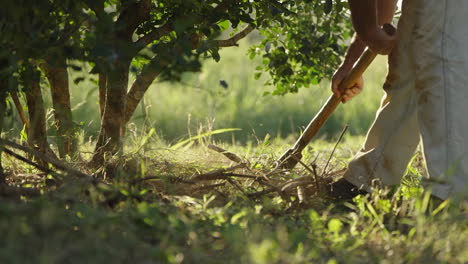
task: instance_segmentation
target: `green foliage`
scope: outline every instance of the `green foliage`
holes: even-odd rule
[[[270,23],[270,26],[260,30],[261,34],[265,37],[259,45],[253,47],[250,52],[250,57],[254,58],[257,54],[262,56],[263,67],[258,67],[257,78],[264,71],[268,72],[272,78],[265,84],[272,84],[277,88],[273,91],[273,95],[283,95],[291,92],[296,93],[300,88],[318,84],[321,80],[330,76],[337,67],[346,49],[346,41],[352,34],[349,17],[346,11],[346,3],[337,0],[333,8],[333,0],[325,1],[304,1],[309,3],[302,5],[292,6],[288,9],[295,15],[284,16],[279,21]],[[279,13],[283,13],[282,9],[275,9]]]
[[[86,18],[83,14],[82,8],[83,8],[82,2],[78,1],[52,1],[46,0],[32,1],[16,1],[8,0],[4,2],[0,11],[0,27],[2,31],[0,38],[0,59],[3,63],[0,66],[0,77],[9,81],[9,87],[17,87],[18,75],[27,80],[35,77],[30,74],[32,72],[30,63],[38,64],[44,61],[54,64],[57,56],[72,58],[80,56],[78,50],[80,39],[80,34],[79,29]]]
[[[117,60],[133,60],[135,72],[146,64],[160,69],[162,79],[178,80],[183,71],[199,71],[201,67],[200,60],[209,56],[216,61],[220,59],[218,39],[233,34],[237,34],[245,24],[258,29],[266,38],[260,46],[265,47],[264,58],[265,70],[272,74],[272,83],[277,86],[276,94],[282,94],[319,81],[335,67],[343,50],[343,40],[350,36],[344,4],[338,1],[333,5],[331,1],[320,2],[304,1],[291,1],[282,3],[271,0],[266,1],[242,1],[218,0],[202,1],[192,0],[188,1],[170,0],[156,2],[147,0],[134,1],[56,1],[44,0],[32,2],[7,0],[1,12],[0,26],[2,30],[0,41],[3,51],[0,58],[8,61],[9,73],[13,73],[25,62],[39,63],[42,59],[50,63],[56,56],[78,59],[93,63],[96,67],[93,72],[109,72]]]
[[[0,22],[0,26],[5,33],[0,36],[0,45],[6,52],[0,54],[0,70],[11,88],[28,87],[40,77],[39,65],[55,65],[55,61],[70,62],[70,68],[84,73],[72,79],[75,85],[93,77],[88,73],[100,73],[100,84],[105,91],[105,100],[100,96],[100,104],[105,111],[101,130],[105,140],[99,141],[96,149],[104,149],[98,144],[110,140],[105,151],[119,149],[121,135],[107,130],[120,131],[110,125],[124,126],[145,93],[149,84],[157,77],[161,80],[182,80],[182,73],[201,71],[203,59],[210,58],[217,62],[221,59],[220,48],[238,46],[237,42],[256,29],[270,42],[263,43],[267,49],[264,61],[276,87],[274,94],[284,94],[291,91],[296,92],[299,87],[316,83],[336,66],[340,52],[340,45],[347,35],[343,4],[319,3],[300,1],[278,2],[274,0],[252,1],[211,0],[207,1],[192,0],[188,1],[173,0],[161,1],[143,0],[121,1],[100,0],[62,1],[40,0],[30,5],[20,2],[8,1]],[[128,72],[136,73],[137,79],[128,90]],[[91,65],[92,69],[87,72],[79,64],[71,64],[71,59]],[[225,89],[229,88],[228,82],[221,81],[220,85]],[[101,152],[93,156],[98,161]],[[313,79],[303,79],[309,75]],[[328,63],[322,61],[326,56]]]

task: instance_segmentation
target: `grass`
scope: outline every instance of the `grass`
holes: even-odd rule
[[[190,147],[174,150],[154,135],[147,138],[139,149],[126,157],[126,172],[104,185],[90,186],[73,179],[64,178],[64,183],[59,189],[47,184],[43,177],[35,184],[49,191],[39,199],[3,200],[0,204],[0,263],[7,263],[278,263],[466,263],[468,259],[468,218],[456,206],[448,207],[442,206],[438,212],[427,214],[427,197],[418,184],[421,171],[417,159],[410,165],[403,185],[392,195],[385,194],[384,190],[369,197],[357,197],[352,204],[333,203],[319,194],[308,196],[304,205],[296,207],[298,198],[293,195],[265,195],[255,199],[248,199],[243,192],[228,184],[196,191],[190,185],[170,182],[174,177],[188,179],[199,173],[205,173],[214,169],[231,167],[232,162],[220,154],[206,149],[207,143],[214,143],[236,153],[250,164],[247,173],[258,173],[271,170],[272,162],[293,142],[277,138],[243,146],[217,142],[207,137],[198,138]],[[306,151],[304,161],[309,164],[314,160],[320,170],[328,160],[334,141],[316,140]],[[339,146],[332,159],[331,169],[340,169],[357,149],[363,137],[347,136]],[[8,179],[12,184],[28,185],[35,170],[5,156],[5,163],[12,173]],[[309,174],[303,168],[298,167],[292,173],[270,176],[273,183]],[[246,193],[263,188],[247,180],[237,180]],[[159,177],[155,180],[142,181],[138,184],[128,184],[133,180],[148,176]],[[205,182],[195,187],[208,185],[214,182]],[[84,152],[87,144],[81,144]]]

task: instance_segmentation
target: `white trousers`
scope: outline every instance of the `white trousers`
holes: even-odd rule
[[[389,56],[389,71],[383,88],[386,92],[375,120],[369,131],[364,145],[349,165],[344,177],[353,184],[370,192],[375,184],[390,185],[398,185],[420,141],[422,141],[423,151],[428,174],[423,184],[431,189],[433,195],[443,199],[458,196],[464,199],[468,197],[468,14],[468,0],[405,0],[403,4],[402,14],[398,24],[397,45]]]

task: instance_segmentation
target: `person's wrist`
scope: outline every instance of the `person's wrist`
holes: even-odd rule
[[[366,44],[360,36],[356,33],[354,37],[353,42],[354,44],[359,46],[361,48],[365,48],[366,46]]]
[[[344,61],[340,66],[338,70],[341,71],[348,72],[352,69],[352,65],[353,67],[354,63],[348,61]]]

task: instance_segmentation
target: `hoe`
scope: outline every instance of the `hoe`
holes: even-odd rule
[[[303,150],[317,133],[341,102],[341,98],[333,94],[328,99],[317,114],[310,122],[302,134],[293,146],[293,147],[288,150],[276,161],[279,168],[288,169],[293,169],[301,159]],[[353,67],[349,74],[343,81],[343,87],[349,87],[354,84],[356,80],[360,77],[372,62],[377,54],[367,48]],[[390,24],[386,24],[382,27],[389,35],[393,35],[396,33],[396,29]]]

